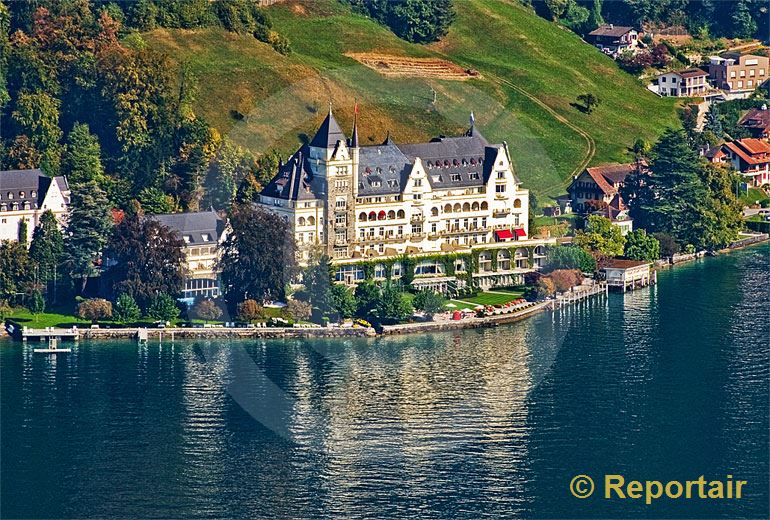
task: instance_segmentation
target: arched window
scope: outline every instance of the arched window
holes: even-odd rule
[[[434,218],[435,217],[439,215],[439,210],[437,207],[433,207],[431,210],[431,214]]]
[[[488,210],[488,203],[485,201],[481,203],[481,210]]]
[[[471,207],[472,211],[478,211],[480,206],[478,202],[474,202]]]
[[[478,266],[479,272],[488,272],[492,271],[491,253],[487,252],[482,252],[478,258]]]
[[[446,204],[444,207],[444,212],[446,213],[450,213],[452,212],[452,208],[451,204]]]
[[[514,208],[521,208],[522,204],[521,199],[515,199],[514,202]]]
[[[402,210],[398,210],[397,214],[397,218],[400,219],[404,219],[405,217],[405,212]]]
[[[378,220],[385,220],[387,215],[386,216],[386,212],[383,210],[381,210],[378,214]]]
[[[313,226],[314,224],[315,226],[315,219],[313,216],[309,216],[307,220],[307,225]]]
[[[371,221],[376,221],[376,213],[373,211],[371,211],[368,216],[368,220]]]
[[[471,205],[467,202],[463,204],[463,208],[462,208],[464,212],[466,212],[470,211]]]
[[[304,217],[299,217],[297,224],[299,226],[304,226],[306,225],[306,221]]]
[[[536,247],[534,253],[539,256],[545,256],[546,253],[545,248],[545,247],[541,245]]]
[[[365,212],[361,212],[359,215],[358,220],[362,222],[364,222],[367,220],[367,216]]]
[[[456,203],[453,207],[453,212],[460,212],[461,210],[461,205],[458,203]]]
[[[392,220],[396,218],[396,214],[395,211],[391,210],[390,210],[387,215],[387,219],[390,220]]]
[[[497,257],[497,264],[498,270],[511,270],[511,256],[509,250],[499,250]]]

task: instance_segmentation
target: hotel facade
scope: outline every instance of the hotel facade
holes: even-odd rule
[[[507,144],[489,144],[475,127],[472,115],[469,131],[458,137],[438,137],[427,143],[397,144],[389,137],[380,145],[360,146],[356,122],[348,140],[330,110],[316,135],[279,167],[276,175],[260,194],[258,205],[282,216],[291,225],[299,251],[301,265],[306,263],[314,249],[325,252],[337,267],[337,281],[352,284],[368,279],[400,278],[404,269],[414,267],[414,287],[445,291],[453,285],[461,287],[472,281],[481,288],[519,283],[523,274],[537,268],[544,261],[546,240],[533,240],[529,237],[528,220],[529,193],[514,172]]]

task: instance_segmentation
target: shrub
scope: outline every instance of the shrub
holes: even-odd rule
[[[288,313],[297,321],[302,320],[307,320],[312,314],[312,306],[307,302],[293,299],[288,302],[287,309]]]
[[[94,323],[99,320],[110,318],[112,317],[112,303],[104,299],[97,298],[83,301],[78,307],[78,315],[80,318],[88,320]]]
[[[118,297],[115,303],[112,316],[115,321],[125,324],[137,321],[141,315],[141,311],[138,305],[132,296],[126,293],[122,293]]]
[[[557,292],[564,292],[577,285],[582,284],[582,274],[580,270],[572,270],[563,269],[559,270],[556,270],[549,274],[546,278],[551,280]]]
[[[209,299],[203,299],[194,305],[192,309],[192,315],[207,322],[211,320],[216,320],[222,316],[222,310],[217,306],[215,302]]]
[[[264,318],[265,314],[264,308],[251,298],[238,304],[238,319],[243,321],[250,322],[263,318]]]
[[[160,293],[153,297],[147,311],[147,315],[151,318],[156,320],[165,322],[174,320],[179,316],[180,310],[172,297],[164,293]]]
[[[413,306],[417,309],[422,311],[431,318],[436,314],[444,310],[446,303],[445,298],[439,294],[432,291],[423,290],[419,292],[415,297],[413,301]]]

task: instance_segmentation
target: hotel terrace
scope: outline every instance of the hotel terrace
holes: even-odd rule
[[[415,287],[443,291],[453,286],[462,287],[472,279],[482,288],[520,283],[523,274],[539,267],[544,260],[546,240],[532,240],[528,233],[528,190],[524,189],[514,171],[506,144],[489,144],[475,127],[473,114],[468,132],[458,137],[438,137],[427,143],[397,144],[389,137],[380,145],[360,147],[356,122],[350,139],[346,138],[330,109],[315,137],[279,166],[276,175],[260,194],[259,205],[284,217],[291,224],[299,250],[301,264],[307,263],[311,250],[318,247],[333,259],[339,282],[354,284],[368,277],[379,279],[400,277],[407,264],[414,263]]]

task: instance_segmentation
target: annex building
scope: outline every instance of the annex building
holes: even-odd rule
[[[321,248],[338,267],[337,278],[340,282],[355,283],[367,277],[367,266],[373,270],[373,278],[399,277],[406,267],[398,260],[406,255],[416,261],[414,286],[441,290],[457,280],[462,285],[473,277],[483,287],[513,284],[520,275],[539,266],[545,255],[544,240],[532,240],[528,232],[528,210],[529,194],[514,171],[506,144],[489,144],[476,128],[473,114],[468,132],[456,137],[437,137],[426,143],[399,144],[389,137],[380,145],[360,146],[356,122],[348,139],[335,119],[331,109],[314,137],[279,167],[276,175],[259,196],[259,205],[281,215],[291,224],[303,263],[307,262],[312,248]],[[453,257],[451,266],[443,257]]]

